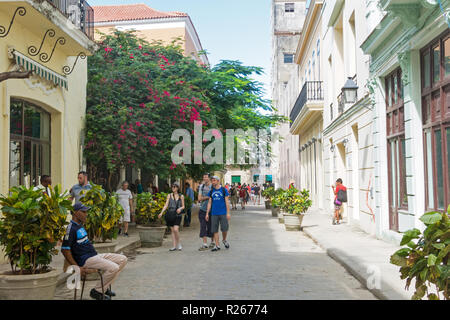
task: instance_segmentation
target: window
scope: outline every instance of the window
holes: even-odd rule
[[[285,12],[294,12],[295,10],[295,4],[293,3],[285,3]]]
[[[10,109],[10,160],[9,165],[10,183],[10,187],[21,185],[29,187],[39,185],[40,181],[40,177],[44,174],[50,174],[50,115],[38,107],[28,102],[21,100],[11,100]]]
[[[320,39],[318,39],[317,42],[317,58],[318,74],[318,79],[320,82],[321,78],[321,69],[320,52]]]
[[[294,61],[294,54],[290,54],[284,53],[284,63],[293,63]]]
[[[421,50],[422,104],[422,113],[424,146],[426,206],[426,210],[445,210],[450,201],[450,163],[448,153],[450,149],[450,38],[450,30],[448,30]]]
[[[400,67],[385,78],[386,106],[387,147],[389,194],[389,213],[390,229],[398,232],[398,209],[408,210],[408,204],[406,182],[406,168],[405,145],[404,108],[403,95],[402,73]]]
[[[312,80],[315,81],[316,79],[315,64],[316,66],[315,57],[315,51],[313,51],[312,56],[312,69],[313,75]]]

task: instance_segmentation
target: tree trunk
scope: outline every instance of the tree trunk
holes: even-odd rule
[[[12,71],[10,72],[6,72],[0,73],[0,82],[10,79],[20,79],[29,78],[31,75],[33,71],[19,72],[21,71]]]

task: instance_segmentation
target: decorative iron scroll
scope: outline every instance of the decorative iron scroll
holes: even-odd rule
[[[18,7],[15,11],[13,16],[10,22],[9,26],[7,30],[6,29],[5,27],[0,25],[0,38],[2,38],[6,37],[9,33],[13,24],[17,13],[19,13],[20,16],[24,16],[26,13],[26,9],[23,7]]]
[[[52,29],[48,29],[45,33],[39,48],[38,50],[35,46],[31,46],[28,48],[28,52],[31,56],[35,56],[38,55],[41,51],[43,45],[48,34],[49,37],[54,37],[55,35],[55,31]]]
[[[74,69],[79,58],[84,59],[86,59],[86,54],[84,52],[80,52],[77,56],[77,57],[71,69],[69,66],[64,66],[62,69],[64,74],[67,75],[71,74]]]
[[[66,41],[64,37],[59,37],[55,43],[51,52],[50,56],[48,56],[48,54],[44,52],[39,55],[39,59],[43,62],[46,63],[51,60],[52,57],[56,47],[59,42],[60,45],[64,45]]]

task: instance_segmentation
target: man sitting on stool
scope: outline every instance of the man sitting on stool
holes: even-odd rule
[[[82,225],[86,222],[87,212],[90,208],[80,203],[75,203],[72,215],[72,220],[68,226],[61,248],[62,253],[68,262],[72,265],[78,265],[82,276],[85,275],[86,269],[99,269],[105,272],[103,277],[104,281],[103,287],[105,294],[104,298],[102,294],[102,286],[99,280],[95,288],[91,290],[90,295],[93,299],[100,300],[104,299],[109,301],[111,296],[115,296],[115,293],[110,290],[109,287],[127,263],[127,257],[123,255],[111,253],[101,254],[97,254],[93,246],[90,242],[86,231]]]

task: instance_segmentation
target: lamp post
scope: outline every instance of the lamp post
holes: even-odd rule
[[[344,101],[344,103],[354,104],[357,100],[357,91],[359,87],[357,85],[353,80],[352,77],[348,77],[347,81],[342,89],[342,93]]]

